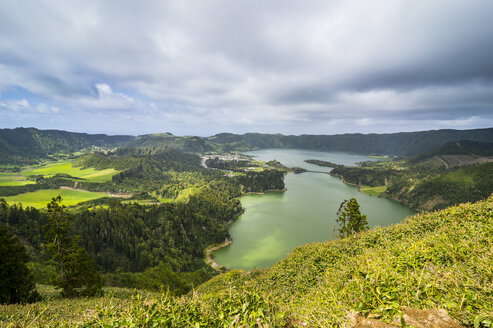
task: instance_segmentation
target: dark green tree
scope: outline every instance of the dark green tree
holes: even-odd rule
[[[0,224],[0,304],[22,303],[33,302],[39,299],[40,297],[35,288],[34,277],[26,265],[29,259],[28,255],[16,236],[9,232],[6,227]]]
[[[339,225],[337,232],[338,237],[342,238],[358,232],[363,231],[368,229],[368,224],[366,215],[362,215],[360,211],[360,206],[355,198],[351,198],[350,200],[344,200],[341,204],[337,212],[337,216],[336,221]]]
[[[78,244],[81,240],[80,236],[75,236],[70,234],[70,225],[71,217],[64,205],[61,205],[62,200],[61,196],[57,196],[47,205],[48,209],[48,223],[44,228],[46,232],[45,238],[46,242],[45,246],[47,253],[51,255],[53,261],[57,264],[59,272],[59,276],[54,282],[57,287],[62,288],[62,297],[89,296],[100,295],[103,282],[102,276],[97,272],[94,261],[88,256],[85,249]]]

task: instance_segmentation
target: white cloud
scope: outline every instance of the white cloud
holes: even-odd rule
[[[39,103],[35,106],[30,103],[27,99],[23,99],[19,100],[11,100],[0,102],[0,109],[4,109],[12,113],[27,114],[34,114],[38,113],[45,114],[55,114],[59,112],[58,108],[53,106],[49,106],[44,103]]]

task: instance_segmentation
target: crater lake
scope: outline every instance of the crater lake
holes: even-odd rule
[[[233,244],[214,252],[214,258],[217,263],[229,269],[243,269],[262,268],[271,266],[284,257],[295,247],[306,243],[329,240],[335,238],[334,231],[337,227],[336,214],[342,201],[354,197],[360,205],[361,213],[367,215],[369,226],[385,226],[402,221],[405,217],[413,214],[412,210],[392,200],[367,195],[359,192],[357,187],[343,183],[340,178],[327,174],[332,169],[303,162],[307,159],[317,159],[343,165],[354,165],[358,162],[372,160],[367,156],[349,153],[291,149],[266,149],[244,153],[262,161],[277,160],[287,167],[302,167],[308,170],[326,173],[307,172],[298,174],[288,173],[284,179],[287,191],[274,191],[263,194],[250,194],[240,198],[245,211],[228,229],[233,240]]]

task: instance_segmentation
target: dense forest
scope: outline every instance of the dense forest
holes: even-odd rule
[[[220,191],[203,188],[200,193],[190,196],[188,201],[149,206],[141,205],[135,203],[123,204],[116,200],[109,202],[108,206],[85,209],[72,210],[72,234],[82,236],[81,244],[95,261],[101,271],[107,273],[107,284],[121,286],[158,289],[162,285],[178,292],[185,292],[190,288],[192,283],[196,284],[210,277],[213,272],[203,261],[204,249],[209,245],[222,242],[228,235],[226,228],[228,223],[243,210],[238,198],[232,198],[227,189]],[[0,222],[27,243],[36,260],[35,269],[38,282],[49,283],[53,277],[53,271],[41,245],[45,243],[43,227],[47,224],[47,213],[33,208],[23,208],[21,204],[8,206],[5,202],[0,202]],[[161,271],[155,283],[141,274],[131,274],[152,270],[159,273],[158,267]]]
[[[98,269],[105,274],[106,285],[144,288],[158,291],[162,286],[177,294],[184,293],[217,273],[204,260],[204,251],[208,246],[221,243],[228,237],[227,227],[243,210],[238,197],[247,192],[261,192],[273,189],[284,190],[283,171],[271,168],[259,168],[258,164],[242,160],[245,172],[230,177],[227,170],[202,168],[200,157],[196,154],[169,147],[147,146],[136,148],[126,147],[107,152],[95,152],[78,157],[73,164],[76,169],[115,169],[117,173],[109,181],[96,182],[62,173],[51,175],[33,175],[27,177],[34,183],[15,186],[0,186],[0,198],[40,190],[76,187],[80,190],[125,193],[131,198],[119,199],[107,197],[81,203],[68,209],[71,217],[71,236],[80,236],[80,245],[95,262]],[[27,245],[33,261],[31,265],[38,283],[51,283],[55,276],[55,268],[43,247],[46,243],[44,229],[49,214],[45,211],[16,204],[8,205],[0,200],[0,223],[17,236]]]

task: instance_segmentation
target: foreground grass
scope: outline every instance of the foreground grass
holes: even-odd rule
[[[69,206],[75,205],[81,202],[92,200],[104,197],[106,197],[106,193],[92,192],[87,192],[74,190],[54,189],[42,189],[34,192],[30,192],[12,196],[1,197],[10,205],[17,203],[22,203],[23,207],[27,207],[30,206],[38,209],[45,208],[52,198],[60,195],[63,199],[64,205]]]
[[[102,170],[97,170],[93,168],[83,168],[73,166],[73,160],[65,160],[52,163],[45,164],[35,168],[25,170],[20,173],[26,177],[34,175],[52,176],[58,173],[68,174],[74,177],[79,178],[85,179],[89,182],[96,182],[94,183],[111,181],[112,176],[120,172],[120,171],[111,168]]]
[[[348,314],[353,313],[389,321],[399,316],[403,305],[415,309],[444,308],[456,320],[468,327],[492,327],[493,321],[493,197],[485,201],[453,207],[437,212],[420,214],[406,219],[403,223],[384,228],[378,228],[342,239],[304,245],[295,249],[289,256],[269,269],[248,271],[231,271],[211,279],[189,295],[177,298],[166,295],[133,295],[129,292],[109,293],[102,298],[66,300],[51,299],[31,305],[4,306],[0,308],[0,325],[11,327],[35,326],[134,327],[268,327],[322,327],[341,327],[346,324]]]
[[[38,285],[37,288],[44,300],[33,304],[21,305],[4,305],[0,306],[0,327],[67,327],[80,326],[91,321],[96,327],[100,321],[99,317],[100,313],[105,313],[110,311],[114,315],[123,315],[131,309],[137,294],[140,300],[151,300],[159,298],[159,294],[142,291],[137,292],[136,290],[121,288],[104,288],[105,296],[101,297],[87,298],[61,299],[59,291],[50,286]]]
[[[270,305],[258,294],[251,290],[240,291],[235,289],[231,289],[221,296],[211,301],[205,302],[196,293],[183,297],[172,297],[165,293],[159,294],[120,288],[105,288],[105,296],[92,298],[61,299],[58,292],[51,290],[47,295],[41,291],[46,299],[34,304],[0,306],[0,327],[7,327],[247,327],[251,323],[273,323],[274,327],[281,326],[284,318],[282,313],[277,313],[275,307]],[[49,286],[42,286],[42,289],[50,290]]]

